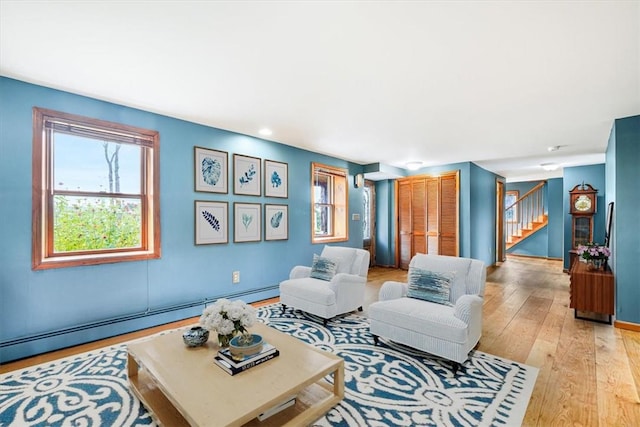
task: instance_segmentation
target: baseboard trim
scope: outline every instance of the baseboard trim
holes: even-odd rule
[[[507,253],[506,256],[509,257],[519,257],[526,258],[541,259],[559,261],[563,261],[563,258],[555,257],[550,257],[531,255],[519,254]]]
[[[621,329],[629,330],[631,331],[640,332],[640,324],[615,320],[614,323],[614,327]]]

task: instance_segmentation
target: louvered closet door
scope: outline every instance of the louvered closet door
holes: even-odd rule
[[[412,249],[411,254],[412,256],[418,253],[426,253],[427,249],[426,240],[426,205],[425,201],[426,197],[426,181],[423,179],[413,180],[411,184],[411,204],[412,234]]]
[[[407,269],[411,259],[416,253],[425,253],[458,256],[458,172],[450,172],[437,177],[424,176],[401,179],[397,181],[398,237],[398,263],[400,268]]]
[[[428,178],[426,181],[426,226],[427,244],[426,253],[435,254],[439,254],[439,197],[440,193],[439,188],[439,178]]]
[[[412,232],[411,209],[411,181],[398,181],[398,248],[399,252],[398,256],[399,260],[400,268],[407,269],[412,256]]]
[[[458,245],[458,174],[444,176],[440,178],[440,235],[439,254],[444,255],[459,256]]]

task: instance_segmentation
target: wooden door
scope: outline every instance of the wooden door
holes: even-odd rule
[[[398,201],[396,205],[397,209],[397,216],[398,222],[397,226],[398,232],[397,234],[398,238],[398,258],[400,268],[407,269],[412,256],[412,232],[411,209],[411,182],[402,180],[397,182],[397,193]]]
[[[427,236],[427,247],[425,253],[438,254],[440,246],[440,220],[439,216],[440,194],[440,182],[439,178],[426,178],[426,201],[427,199],[426,208],[427,228],[426,232]]]
[[[376,265],[376,254],[375,250],[376,244],[376,232],[375,189],[375,182],[366,179],[363,194],[363,249],[367,250],[370,254],[370,266]]]
[[[505,193],[505,183],[500,181],[496,181],[497,204],[496,209],[497,228],[496,233],[497,237],[496,242],[496,261],[502,262],[506,260],[505,249],[505,238],[504,227],[505,205],[504,201]]]
[[[440,177],[440,198],[439,202],[440,214],[440,230],[439,249],[438,254],[442,255],[459,256],[458,233],[458,220],[459,216],[458,213],[458,173]]]
[[[426,240],[427,223],[426,218],[426,179],[416,179],[411,181],[411,194],[412,244],[411,252],[412,256],[417,253],[426,253],[427,249]]]
[[[396,181],[396,192],[397,196],[396,211],[398,220],[397,227],[397,264],[400,268],[407,269],[411,259],[416,253],[424,253],[459,256],[458,235],[459,221],[458,210],[459,202],[458,171],[436,177],[426,176],[420,176],[400,179]]]

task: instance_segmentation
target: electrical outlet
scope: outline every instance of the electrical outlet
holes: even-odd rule
[[[234,271],[232,274],[232,283],[236,284],[240,282],[240,272],[238,271]]]

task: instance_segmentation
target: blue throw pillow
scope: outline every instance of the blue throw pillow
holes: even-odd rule
[[[451,283],[456,273],[445,273],[435,272],[418,268],[411,268],[409,274],[409,283],[407,297],[419,299],[445,305],[452,306],[449,300]]]
[[[310,275],[310,277],[322,280],[329,281],[335,276],[337,270],[338,264],[331,259],[314,254],[314,258]]]

